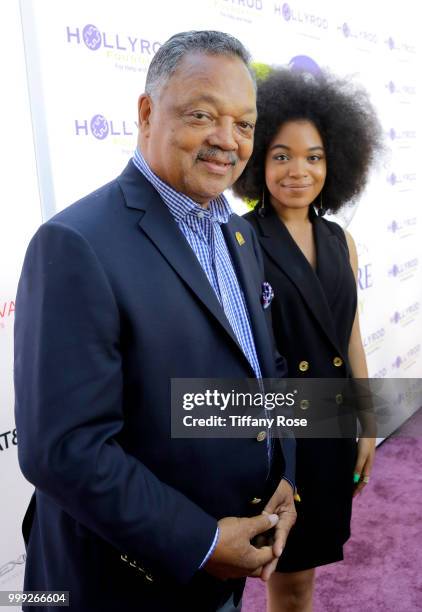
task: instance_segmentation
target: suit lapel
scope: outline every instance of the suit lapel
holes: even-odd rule
[[[271,259],[295,285],[311,313],[336,349],[341,354],[333,319],[329,304],[321,282],[284,225],[273,211],[267,211],[266,217],[257,220],[261,232],[260,241],[263,248]],[[323,255],[324,248],[320,242],[327,240],[331,244],[331,235],[327,238],[319,228],[320,220],[316,219],[315,224],[318,228],[316,238],[317,244],[318,270],[328,262],[320,260],[330,255]],[[328,285],[333,282],[333,278],[324,278]],[[327,251],[332,255],[331,247]],[[330,268],[335,265],[331,263]]]
[[[131,161],[118,179],[118,181],[125,196],[127,207],[144,211],[139,223],[140,230],[144,232],[170,265],[218,322],[224,329],[239,349],[244,359],[248,363],[218,300],[205,274],[194,253],[181,232],[164,202],[152,186],[135,167]]]
[[[256,261],[252,245],[246,243],[240,244],[236,237],[236,231],[242,235],[242,226],[236,217],[232,217],[229,223],[222,225],[222,231],[234,265],[238,280],[243,291],[248,312],[261,371],[263,377],[270,377],[274,376],[274,352],[271,342],[263,307],[260,300],[262,291],[261,282],[261,278],[254,278],[252,272],[256,267]]]

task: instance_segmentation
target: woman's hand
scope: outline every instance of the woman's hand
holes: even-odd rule
[[[369,479],[375,456],[376,438],[360,438],[358,442],[357,459],[354,471],[354,475],[356,483],[355,492],[354,490],[353,497],[359,494],[369,481]]]

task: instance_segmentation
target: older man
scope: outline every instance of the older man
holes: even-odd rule
[[[71,609],[80,612],[109,611],[200,611],[229,610],[239,600],[245,576],[270,577],[295,516],[292,501],[293,454],[269,448],[265,440],[172,440],[170,429],[170,378],[225,378],[268,377],[276,375],[272,341],[261,300],[263,279],[259,248],[249,225],[233,214],[221,193],[237,179],[251,154],[256,113],[254,85],[244,47],[231,36],[217,32],[185,32],[172,37],[155,55],[147,75],[146,92],[139,98],[139,137],[137,150],[121,176],[54,217],[37,232],[28,249],[18,293],[16,311],[16,417],[19,436],[19,458],[24,475],[37,487],[23,524],[27,547],[26,590],[70,590]],[[277,524],[274,544],[256,548],[250,540]]]

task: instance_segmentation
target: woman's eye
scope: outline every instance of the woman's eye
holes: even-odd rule
[[[273,157],[275,158],[272,158],[276,161],[284,161],[288,160],[288,156],[284,154],[280,154]]]
[[[313,155],[309,157],[309,160],[312,161],[318,161],[322,159],[322,156],[318,155]]]

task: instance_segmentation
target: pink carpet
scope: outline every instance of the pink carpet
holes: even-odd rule
[[[317,584],[313,612],[413,612],[422,611],[422,437],[392,437],[383,443],[377,450],[371,482],[354,503],[352,523],[352,536],[346,545],[344,562],[323,567],[317,570]],[[258,580],[248,580],[242,612],[265,612],[265,586]],[[422,409],[411,421],[420,429],[422,421]]]

